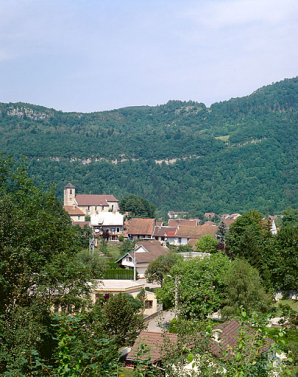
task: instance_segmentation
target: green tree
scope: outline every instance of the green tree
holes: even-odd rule
[[[272,235],[270,231],[270,222],[263,219],[263,215],[255,210],[244,213],[241,217],[240,215],[235,222],[231,224],[227,240],[227,245],[230,249],[231,254],[235,257],[245,258],[252,266],[256,267],[261,271],[267,263],[267,252],[272,239]]]
[[[226,242],[227,228],[224,222],[225,221],[221,221],[219,225],[217,233],[216,232],[216,237],[220,245],[225,245]]]
[[[120,252],[121,256],[122,256],[129,252],[133,251],[135,245],[135,241],[132,241],[127,239],[123,241],[120,246]]]
[[[169,252],[168,254],[162,255],[155,259],[154,261],[150,262],[148,267],[145,273],[145,277],[149,283],[157,283],[161,285],[162,286],[165,276],[169,273],[171,269],[175,264],[180,263],[183,261],[183,257],[177,253]]]
[[[72,346],[81,351],[84,359],[80,364],[85,367],[93,362],[99,363],[99,359],[94,353],[111,349],[103,344],[106,338],[104,332],[95,330],[95,321],[89,321],[93,311],[89,304],[90,288],[88,282],[89,276],[81,265],[77,263],[77,238],[76,231],[59,201],[55,198],[53,190],[43,191],[37,188],[29,178],[23,165],[15,166],[11,160],[0,157],[0,172],[1,176],[0,199],[1,216],[0,221],[0,367],[0,374],[9,376],[48,375],[57,375],[60,366],[65,360],[57,359],[57,350],[61,345],[56,329],[57,320],[53,313],[53,308],[60,308],[65,313],[81,312],[75,316],[80,322],[80,330],[86,336],[82,342],[72,337]],[[87,349],[92,343],[91,338],[95,333],[99,343]],[[116,364],[117,359],[111,351],[112,358]],[[102,363],[106,364],[108,357]],[[91,373],[86,375],[96,375]]]
[[[129,212],[129,216],[131,217],[148,218],[154,218],[155,216],[155,206],[147,200],[139,196],[132,194],[129,195],[121,199],[119,203],[120,212],[122,213]]]
[[[203,235],[195,244],[197,253],[198,252],[212,253],[216,253],[217,251],[216,247],[218,243],[218,241],[214,239],[214,237],[208,234],[205,235]]]
[[[224,278],[225,285],[223,293],[224,298],[223,302],[224,306],[221,311],[224,318],[231,318],[235,317],[242,307],[246,311],[247,315],[252,316],[253,312],[257,312],[261,314],[269,311],[271,303],[270,300],[263,287],[261,281],[258,271],[250,265],[247,261],[241,259],[237,259],[232,261],[228,269]]]
[[[298,291],[298,226],[289,226],[287,227],[282,227],[275,238],[271,248],[271,252],[268,256],[268,263],[271,273],[271,278],[274,288],[278,290],[282,290],[286,292],[291,290]]]
[[[115,338],[118,346],[132,345],[139,333],[146,327],[143,316],[139,311],[141,307],[140,301],[133,299],[130,295],[123,293],[119,293],[119,294],[111,296],[104,306],[103,310],[107,320],[105,328],[110,337]]]
[[[294,209],[290,207],[287,208],[287,209],[283,211],[282,225],[285,226],[298,226],[298,209]]]
[[[179,316],[196,319],[204,319],[208,315],[221,308],[222,304],[221,294],[224,288],[224,277],[229,266],[229,258],[221,253],[217,253],[205,258],[201,260],[197,258],[183,263],[174,265],[169,274],[176,279],[167,276],[164,281],[163,287],[158,292],[158,297],[163,301],[170,300],[174,305],[175,297],[175,281],[177,278],[177,286],[178,306]]]
[[[91,278],[98,279],[103,278],[105,270],[108,268],[107,262],[105,257],[101,256],[96,250],[94,253],[90,253],[90,252],[86,250],[82,250],[76,255],[76,259],[77,261],[82,267],[89,274]]]

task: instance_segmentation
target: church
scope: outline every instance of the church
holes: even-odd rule
[[[101,212],[117,212],[119,209],[119,201],[112,195],[100,195],[76,194],[76,190],[74,185],[69,182],[64,188],[64,208],[71,218],[73,222],[81,222],[85,221],[85,216],[89,216],[98,214]]]

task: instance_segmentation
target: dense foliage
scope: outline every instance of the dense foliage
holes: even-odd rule
[[[131,194],[121,199],[119,203],[119,208],[121,213],[125,213],[128,212],[130,218],[154,218],[155,216],[155,206],[147,200],[143,198],[133,194]]]
[[[27,176],[23,165],[17,168],[10,159],[0,157],[0,278],[0,374],[4,376],[62,376],[66,377],[83,376],[116,376],[118,363],[118,342],[112,330],[114,323],[112,319],[100,304],[92,305],[90,301],[90,277],[100,277],[106,265],[97,255],[88,255],[80,250],[81,234],[72,224],[61,204],[55,197],[52,190],[44,192],[37,188]],[[126,326],[127,335],[124,328],[121,334],[132,341],[136,335],[138,323],[142,327],[142,318],[137,316],[138,321],[118,315],[118,321]],[[131,320],[135,327],[130,328],[126,319]]]
[[[247,211],[252,208],[257,208],[265,213],[280,212],[288,206],[297,208],[297,150],[298,78],[292,78],[260,89],[248,96],[214,104],[208,109],[203,103],[171,101],[164,105],[153,107],[133,107],[89,114],[75,113],[65,113],[24,103],[11,104],[0,104],[0,149],[6,154],[11,154],[17,157],[22,154],[27,156],[30,171],[36,183],[48,186],[53,181],[57,186],[57,194],[62,198],[63,187],[70,177],[80,193],[111,193],[119,199],[132,193],[145,198],[156,205],[158,210],[187,210],[193,214],[211,211],[219,213]]]

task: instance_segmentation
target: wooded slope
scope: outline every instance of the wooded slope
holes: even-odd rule
[[[53,181],[57,186],[57,193],[61,198],[63,187],[70,179],[80,193],[111,193],[119,198],[129,193],[140,195],[150,200],[161,210],[188,210],[194,213],[207,211],[224,212],[244,211],[254,208],[270,213],[282,211],[288,206],[297,207],[297,156],[298,78],[292,78],[261,88],[248,96],[214,104],[209,109],[202,103],[192,102],[170,101],[166,104],[154,107],[146,106],[125,108],[116,110],[86,114],[78,113],[66,113],[24,103],[10,104],[0,104],[0,150],[17,158],[22,154],[28,157],[29,170],[38,184],[48,185]]]

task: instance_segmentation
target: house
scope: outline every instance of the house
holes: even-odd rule
[[[217,215],[216,214],[212,212],[213,213],[205,213],[204,216],[206,218],[213,218]]]
[[[179,252],[179,255],[183,256],[184,260],[190,260],[196,258],[204,259],[206,257],[210,257],[211,254],[209,253],[201,252],[191,251],[189,252]]]
[[[208,234],[213,236],[214,238],[218,228],[216,225],[209,225],[204,224],[195,227],[193,226],[180,226],[176,232],[174,239],[174,245],[186,245],[191,239],[195,239],[197,240],[204,235]]]
[[[155,240],[157,240],[161,242],[164,241],[168,241],[169,234],[174,234],[172,233],[173,231],[175,235],[175,233],[177,229],[176,227],[164,226],[158,226],[156,225],[153,236]]]
[[[223,220],[222,220],[227,229],[228,231],[229,229],[231,224],[235,222],[236,220],[237,219],[227,218]]]
[[[189,212],[178,212],[170,211],[168,212],[168,216],[171,220],[171,218],[177,218],[183,216],[184,216]]]
[[[177,228],[179,226],[198,226],[200,222],[200,220],[198,219],[169,219],[168,224],[169,227],[175,227]]]
[[[115,263],[118,263],[120,267],[130,269],[134,269],[134,257],[136,262],[136,267],[139,277],[144,277],[146,269],[148,268],[149,263],[156,259],[161,255],[166,255],[170,250],[166,247],[161,245],[159,241],[155,240],[145,240],[137,242],[134,252],[127,253],[116,261]]]
[[[124,217],[121,213],[117,212],[101,212],[97,214],[92,214],[90,218],[92,227],[94,231],[95,235],[101,235],[104,233],[108,232],[110,240],[118,240],[119,235],[123,233],[124,225]]]
[[[85,221],[85,214],[77,205],[73,204],[73,205],[66,206],[66,205],[63,206],[64,210],[68,213],[70,217],[72,222],[77,224],[78,223],[84,223]]]
[[[128,226],[127,233],[129,238],[133,240],[142,239],[152,239],[153,237],[155,226],[155,219],[132,218],[129,223]]]
[[[64,188],[64,207],[75,206],[77,207],[86,215],[98,214],[100,212],[106,212],[110,211],[115,212],[119,210],[119,201],[112,195],[92,195],[80,194],[76,195],[75,190],[75,186],[69,182]]]
[[[136,298],[141,291],[145,288],[145,284],[130,280],[103,279],[104,280],[95,280],[92,285],[91,292],[91,299],[93,303],[96,303],[99,298],[103,298],[105,301],[108,300],[111,295],[122,293],[127,293]],[[155,314],[162,310],[162,305],[158,304],[157,299],[154,293],[149,291],[145,290],[146,296],[145,305],[144,316],[150,316]]]
[[[185,346],[186,346],[184,338],[181,342],[178,334],[142,331],[136,340],[131,350],[128,354],[126,360],[126,365],[134,365],[135,359],[149,358],[149,364],[161,366],[164,358],[166,361],[171,353],[177,353],[177,346],[180,353]],[[213,336],[210,340],[208,347],[208,349],[215,359],[222,357],[228,352],[228,359],[232,355],[233,349],[237,347],[239,336],[239,331],[242,327],[235,319],[215,326],[213,330]],[[261,353],[268,352],[274,341],[267,336],[264,340],[264,344],[260,351]],[[139,353],[139,348],[141,344],[150,349],[149,353],[142,356]],[[197,342],[194,343],[194,338],[191,339],[187,348],[192,349],[196,346],[200,339],[200,334],[197,334]],[[245,331],[248,337],[255,332],[255,330],[247,326]],[[185,364],[184,371],[190,370],[188,364]],[[247,344],[247,348],[249,349],[249,344]]]

